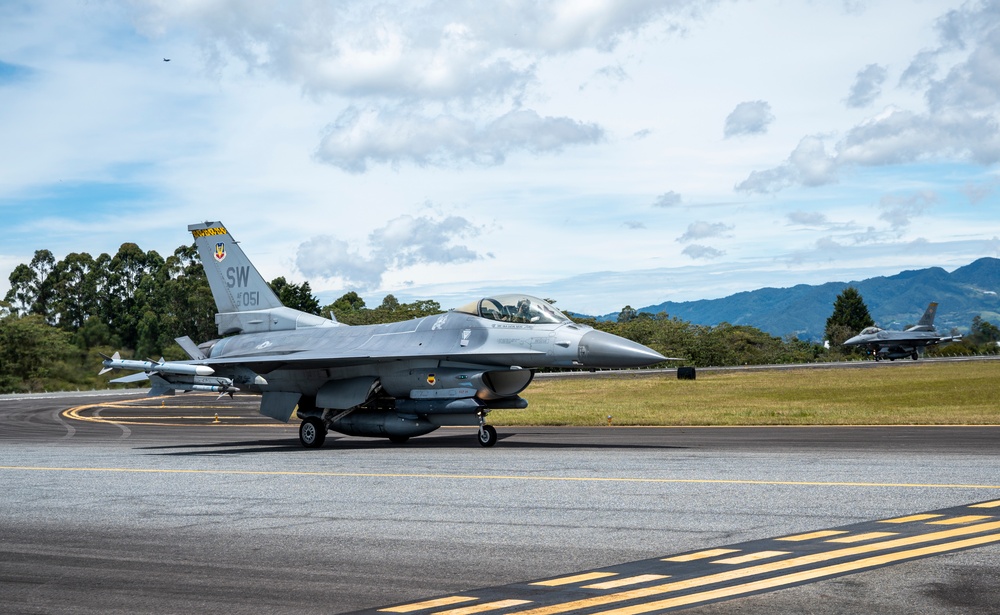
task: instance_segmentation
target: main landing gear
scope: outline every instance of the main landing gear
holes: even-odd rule
[[[302,421],[299,428],[299,436],[301,444],[306,448],[319,448],[323,446],[328,432],[327,423],[321,418],[317,416],[309,416]],[[494,427],[485,423],[485,413],[479,415],[479,428],[477,436],[477,440],[482,447],[491,447],[495,445],[498,439],[498,434]],[[400,435],[390,435],[389,440],[395,444],[403,444],[410,438]]]
[[[299,433],[300,441],[305,448],[318,448],[323,446],[327,433],[327,428],[325,423],[320,417],[310,416],[303,420],[300,426]]]

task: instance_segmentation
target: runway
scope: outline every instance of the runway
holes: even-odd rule
[[[233,403],[193,394],[164,400],[114,395],[0,397],[0,613],[173,613],[177,612],[280,613],[406,612],[411,613],[641,613],[683,609],[685,613],[788,612],[997,613],[1000,605],[1000,494],[1000,427],[502,428],[495,448],[479,448],[472,429],[443,429],[403,445],[332,434],[323,450],[304,450],[298,444],[296,428],[256,417],[254,397]]]

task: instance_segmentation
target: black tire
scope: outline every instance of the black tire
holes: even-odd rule
[[[496,430],[492,425],[485,425],[479,430],[478,437],[479,444],[484,447],[490,447],[496,444],[498,438]]]
[[[301,423],[299,433],[300,441],[305,448],[318,448],[323,446],[327,432],[324,422],[319,417],[308,417]]]
[[[696,368],[692,366],[687,366],[685,367],[679,367],[677,370],[677,379],[682,380],[696,380]]]
[[[398,445],[404,444],[408,441],[409,437],[405,436],[393,435],[388,438],[391,443]]]

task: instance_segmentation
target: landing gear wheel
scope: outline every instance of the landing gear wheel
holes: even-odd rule
[[[299,433],[300,441],[305,448],[318,448],[323,446],[327,432],[326,426],[320,418],[316,417],[307,417],[300,425]]]
[[[917,359],[918,361],[918,354],[917,352],[913,352],[911,356],[912,360],[916,361]]]
[[[492,425],[482,425],[478,433],[478,440],[480,445],[484,447],[490,447],[496,444],[498,438],[496,430]]]
[[[403,444],[407,442],[409,438],[408,436],[400,436],[394,435],[389,437],[390,442],[394,444],[399,445]]]

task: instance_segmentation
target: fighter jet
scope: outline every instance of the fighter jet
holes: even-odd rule
[[[117,353],[103,361],[104,371],[123,369],[140,372],[111,382],[151,381],[151,395],[172,394],[176,391],[212,391],[224,395],[238,392],[261,394],[260,414],[288,423],[294,412],[301,421],[299,435],[303,447],[322,447],[329,429],[346,435],[387,438],[397,444],[448,425],[478,426],[478,442],[486,448],[497,443],[497,431],[485,421],[491,410],[527,408],[527,401],[521,396],[539,368],[622,368],[646,366],[667,360],[663,355],[641,344],[573,322],[548,302],[528,295],[504,294],[480,299],[444,313],[408,321],[380,325],[352,326],[283,306],[221,221],[190,225],[218,310],[216,321],[220,338],[197,345],[188,336],[176,340],[190,357],[188,361],[137,361],[121,359]]]
[[[931,301],[917,325],[909,327],[904,331],[886,331],[877,327],[867,327],[859,334],[844,342],[845,346],[865,346],[877,361],[887,358],[891,360],[908,357],[918,360],[918,349],[928,346],[960,340],[962,336],[941,336],[933,325],[938,304]]]

